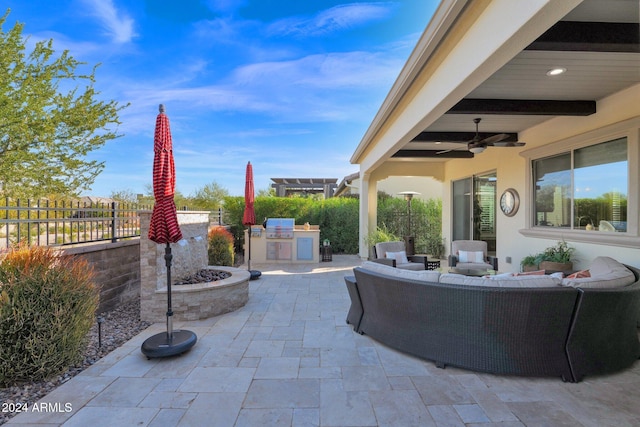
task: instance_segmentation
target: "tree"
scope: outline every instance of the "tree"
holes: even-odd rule
[[[182,210],[187,209],[191,209],[192,202],[190,198],[185,197],[177,188],[174,193],[174,202],[177,209]],[[153,188],[153,184],[148,182],[145,186],[145,192],[141,197],[136,196],[138,203],[152,205],[155,203],[155,200]]]
[[[129,189],[123,189],[125,190],[112,191],[110,197],[112,199],[119,202],[128,203],[134,203],[138,202],[138,195]]]
[[[128,105],[121,106],[115,101],[100,101],[94,87],[96,66],[87,74],[81,73],[78,68],[85,65],[71,57],[66,49],[57,58],[53,46],[53,40],[37,42],[30,53],[26,52],[26,41],[22,35],[24,24],[16,23],[10,31],[5,33],[2,28],[9,14],[9,9],[0,19],[0,193],[6,196],[37,198],[48,194],[77,195],[81,190],[87,190],[104,167],[104,162],[85,159],[88,153],[102,147],[107,141],[120,137],[111,127],[119,125],[118,113]],[[84,88],[79,88],[79,84],[85,84]]]
[[[214,181],[196,190],[194,195],[190,197],[192,205],[191,208],[197,210],[207,210],[211,211],[220,208],[225,197],[229,196],[228,190],[224,188]]]
[[[268,187],[265,189],[259,189],[256,194],[256,197],[276,197],[276,192],[274,188],[272,187]]]

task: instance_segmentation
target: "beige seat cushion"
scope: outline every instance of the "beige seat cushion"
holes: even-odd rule
[[[407,262],[409,263],[404,263],[400,264],[396,263],[396,268],[404,270],[409,270],[416,271],[425,270],[425,266],[423,263],[411,262]]]
[[[439,281],[440,273],[434,270],[425,270],[423,265],[421,269],[414,271],[410,269],[396,268],[386,265],[369,261],[362,262],[362,268],[374,271],[383,274],[395,277],[404,278],[414,280],[433,282],[437,283]],[[422,265],[419,263],[409,263],[411,264]]]
[[[633,273],[622,264],[613,258],[601,256],[594,259],[589,267],[590,277],[576,278],[566,278],[561,282],[565,286],[569,286],[579,288],[613,288],[626,286],[635,282],[635,277]]]
[[[462,263],[458,262],[455,266],[455,268],[465,269],[478,270],[492,270],[493,268],[494,267],[490,264],[486,263]]]
[[[440,275],[440,283],[475,286],[485,286],[507,288],[523,288],[556,287],[562,283],[560,277],[547,275],[543,276],[538,275],[526,276],[501,275],[495,276],[482,277],[472,276],[467,276],[459,274],[448,273]]]

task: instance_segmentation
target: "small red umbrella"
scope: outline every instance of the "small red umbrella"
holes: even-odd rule
[[[250,273],[251,280],[258,278],[262,273],[258,271],[252,271],[250,266],[251,258],[251,226],[256,223],[254,206],[255,202],[254,192],[253,171],[251,163],[249,161],[246,168],[245,193],[245,208],[243,216],[243,225],[248,226],[249,227],[247,235],[248,241],[248,270]]]
[[[252,166],[249,161],[246,168],[245,195],[245,208],[243,218],[243,225],[248,226],[254,225],[256,223],[255,218],[255,212],[254,207],[255,201],[254,194],[253,171]]]
[[[171,266],[172,256],[170,243],[175,243],[182,239],[182,234],[178,223],[176,206],[174,201],[175,185],[175,167],[172,148],[172,140],[168,118],[165,113],[164,105],[160,104],[156,123],[154,142],[153,185],[155,202],[150,223],[148,235],[149,239],[157,243],[166,244],[164,257],[167,270],[167,332],[157,334],[147,339],[142,345],[142,351],[148,358],[172,356],[183,353],[188,350],[196,343],[197,337],[193,332],[184,330],[173,331],[172,319],[171,282]]]
[[[157,117],[154,138],[153,186],[155,202],[148,233],[149,239],[157,243],[175,243],[182,239],[182,234],[178,224],[176,208],[174,200],[176,178],[175,177],[175,167],[172,148],[172,140],[168,118],[165,113],[164,105],[160,105],[160,112]]]

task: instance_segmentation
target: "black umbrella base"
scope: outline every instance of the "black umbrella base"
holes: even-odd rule
[[[155,358],[167,357],[181,354],[191,349],[196,344],[197,336],[193,332],[185,330],[173,330],[173,339],[169,339],[167,332],[158,333],[146,339],[142,345],[141,349],[142,353],[150,359]]]
[[[249,270],[250,276],[250,280],[254,280],[258,279],[261,275],[262,274],[260,271],[254,270]]]

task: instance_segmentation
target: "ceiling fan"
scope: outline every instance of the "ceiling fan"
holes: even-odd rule
[[[479,135],[479,124],[482,118],[474,118],[474,122],[476,126],[476,134],[473,139],[467,142],[467,150],[475,154],[483,153],[487,146],[504,147],[520,147],[526,144],[523,142],[506,142],[505,139],[509,138],[509,134],[501,133],[485,138],[481,138]],[[454,150],[446,150],[436,153],[441,154]]]

